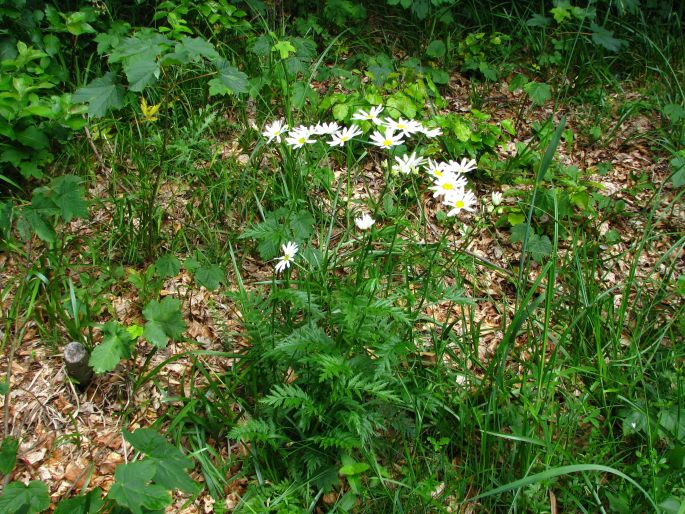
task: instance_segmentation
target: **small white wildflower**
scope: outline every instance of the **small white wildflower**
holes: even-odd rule
[[[434,191],[433,196],[435,198],[442,196],[448,197],[465,188],[466,184],[466,180],[463,176],[458,176],[450,172],[445,172],[443,175],[435,179],[434,185],[429,188]]]
[[[330,146],[344,146],[345,143],[362,133],[361,129],[356,125],[352,125],[349,127],[345,127],[332,134],[331,140],[327,142]]]
[[[375,131],[371,136],[371,143],[377,146],[384,148],[390,148],[399,145],[403,143],[403,138],[401,134],[394,134],[394,130],[386,129],[385,133],[381,134],[379,131]]]
[[[386,118],[384,124],[387,129],[398,132],[403,136],[409,136],[415,133],[422,131],[423,127],[420,123],[414,120],[407,120],[401,117],[396,121],[391,118]]]
[[[420,132],[424,134],[426,137],[431,138],[439,136],[443,135],[440,127],[438,127],[430,129],[424,126],[422,126]]]
[[[453,193],[445,195],[443,203],[452,208],[447,214],[447,216],[454,216],[458,214],[463,210],[473,212],[476,201],[476,197],[471,191],[467,191],[464,189],[460,189]]]
[[[492,192],[491,195],[492,204],[495,206],[499,206],[502,202],[503,198],[503,196],[501,192]]]
[[[298,245],[294,242],[291,241],[281,246],[283,254],[282,256],[278,258],[278,261],[275,266],[276,273],[280,273],[285,269],[289,268],[295,256],[298,251]]]
[[[364,215],[354,220],[356,226],[361,230],[368,230],[374,225],[375,221],[367,212]]]
[[[427,164],[424,166],[429,175],[435,178],[441,178],[446,171],[446,163],[444,162],[436,161],[432,159],[428,159]]]
[[[446,169],[452,172],[457,174],[466,173],[476,169],[477,164],[475,160],[471,159],[471,160],[464,158],[459,162],[451,160],[447,163]]]
[[[333,134],[339,130],[340,126],[335,121],[330,123],[318,123],[316,126],[312,127],[312,133],[316,135],[329,135]]]
[[[299,126],[289,132],[286,138],[286,143],[296,149],[300,148],[306,144],[312,144],[316,142],[316,140],[310,138],[312,134],[309,128],[304,126]]]
[[[393,170],[405,174],[409,174],[415,172],[423,163],[425,159],[417,157],[415,151],[410,154],[406,154],[402,157],[396,156],[395,159],[397,162],[397,164],[393,165]]]
[[[370,121],[377,125],[382,124],[382,121],[377,117],[383,110],[383,106],[375,106],[370,108],[368,112],[362,109],[358,110],[352,117],[352,120],[365,121]]]
[[[268,138],[268,143],[275,139],[279,144],[281,141],[281,136],[288,130],[288,125],[284,124],[283,120],[277,120],[266,126],[262,135]]]

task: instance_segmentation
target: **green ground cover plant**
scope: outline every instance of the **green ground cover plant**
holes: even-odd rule
[[[685,41],[682,36],[683,5],[665,0],[510,2],[415,0],[262,2],[229,0],[47,3],[39,0],[9,0],[0,5],[0,335],[3,359],[0,512],[34,513],[271,512],[685,512],[685,303],[683,196],[685,176]],[[71,382],[62,367],[61,351],[70,340],[84,345],[94,374],[91,385]]]

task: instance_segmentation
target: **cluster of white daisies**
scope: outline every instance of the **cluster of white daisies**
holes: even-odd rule
[[[455,216],[463,210],[473,212],[476,202],[476,195],[466,189],[467,183],[465,174],[476,169],[476,160],[467,160],[442,162],[417,156],[415,152],[401,156],[395,156],[395,163],[391,164],[394,172],[407,174],[418,173],[423,169],[433,180],[433,185],[428,188],[433,191],[433,197],[442,201],[450,209],[446,216]],[[342,147],[349,141],[363,134],[363,130],[356,124],[346,127],[334,122],[307,126],[301,125],[290,129],[281,119],[266,125],[263,135],[269,141],[283,142],[295,149],[318,142],[316,137],[329,137],[326,143],[332,147]],[[442,135],[440,128],[428,128],[418,121],[401,118],[395,120],[389,117],[379,118],[384,106],[375,106],[368,110],[359,110],[352,116],[352,120],[370,122],[378,127],[369,137],[369,142],[378,147],[388,149],[405,143],[406,138],[420,134],[430,138]],[[276,271],[281,272],[290,266],[298,250],[297,244],[292,242],[282,245],[283,256],[279,257],[276,266]],[[360,230],[369,230],[376,221],[368,214],[354,220],[356,225]]]

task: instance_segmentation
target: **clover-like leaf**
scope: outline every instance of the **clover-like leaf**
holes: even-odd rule
[[[143,336],[154,345],[160,348],[164,348],[170,339],[176,339],[180,337],[186,326],[183,320],[180,308],[181,301],[170,297],[166,297],[160,302],[154,300],[148,303],[143,311],[143,315],[147,322],[144,329]]]
[[[102,498],[101,499],[102,491],[98,486],[84,495],[80,495],[63,500],[58,504],[53,514],[95,514],[101,511],[104,502]]]

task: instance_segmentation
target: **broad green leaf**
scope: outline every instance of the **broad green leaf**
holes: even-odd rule
[[[436,58],[440,58],[444,56],[446,52],[446,48],[445,43],[441,40],[433,40],[426,49],[426,54],[430,57]]]
[[[43,511],[50,506],[50,500],[49,491],[47,485],[40,481],[35,480],[26,485],[19,481],[8,483],[0,497],[0,512],[5,513],[12,513],[35,514]]]
[[[4,475],[9,473],[13,470],[16,463],[16,459],[19,442],[16,438],[9,436],[4,438],[0,446],[0,473]]]
[[[508,221],[512,224],[511,233],[510,239],[512,243],[521,242],[525,239],[525,235],[527,230],[527,225],[523,221],[525,220],[525,216],[520,213],[511,213],[508,217]],[[512,219],[515,214],[516,218]],[[514,221],[519,223],[513,223]]]
[[[6,395],[9,391],[9,387],[5,381],[4,380],[0,380],[0,395]]]
[[[334,119],[338,121],[344,121],[348,115],[349,111],[349,107],[345,104],[337,104],[333,107],[332,111]]]
[[[203,57],[211,60],[215,60],[220,58],[219,54],[211,43],[200,37],[191,38],[186,36],[182,38],[181,42],[176,44],[174,53],[165,55],[162,60],[163,64],[183,64],[197,60]]]
[[[181,266],[180,260],[177,257],[170,253],[168,253],[158,258],[155,263],[155,267],[159,276],[166,278],[174,277],[180,272]]]
[[[99,513],[104,503],[103,499],[101,498],[102,490],[98,487],[84,495],[80,495],[67,499],[61,501],[57,506],[53,514],[95,514]]]
[[[663,114],[668,118],[671,123],[676,124],[681,120],[685,120],[685,108],[679,104],[671,103],[665,105],[662,110]]]
[[[236,68],[223,59],[216,60],[216,68],[219,76],[209,81],[210,91],[210,96],[245,93],[249,90],[249,83],[247,75]]]
[[[225,274],[222,268],[215,264],[208,264],[210,265],[205,265],[198,268],[194,275],[194,279],[199,286],[203,286],[210,291],[216,290],[225,279]]]
[[[592,22],[591,26],[592,36],[591,35],[592,40],[595,44],[599,45],[612,52],[618,52],[623,46],[627,44],[626,41],[619,39],[613,37],[613,32],[609,30]]]
[[[396,118],[401,115],[410,119],[415,118],[417,111],[417,107],[413,100],[403,93],[399,92],[389,98],[387,102],[387,108],[390,115]]]
[[[528,95],[532,103],[536,105],[541,106],[552,97],[551,93],[551,89],[549,85],[545,83],[535,82],[530,82],[525,85],[524,89]]]
[[[123,106],[125,93],[123,87],[116,82],[114,73],[110,72],[103,76],[90,82],[88,85],[78,89],[72,97],[72,101],[76,103],[88,103],[88,115],[91,117],[102,117],[111,109],[118,109]]]
[[[153,344],[160,348],[164,348],[167,344],[170,338],[174,340],[180,337],[186,326],[180,309],[181,305],[181,301],[170,297],[166,297],[160,302],[154,300],[148,303],[143,311],[143,315],[147,322],[143,334],[144,337]]]
[[[685,152],[681,152],[681,154],[672,159],[670,163],[673,169],[674,173],[671,178],[674,186],[677,187],[682,187],[685,183]]]
[[[20,219],[20,223],[27,223],[31,230],[42,240],[49,243],[54,243],[56,240],[56,234],[55,230],[40,214],[36,209],[30,208],[26,208],[22,210],[22,216]]]
[[[297,49],[288,41],[279,41],[272,46],[271,50],[279,53],[281,59],[288,59],[289,55],[297,52]]]
[[[154,481],[170,490],[179,489],[188,493],[194,493],[198,488],[197,484],[190,478],[185,470],[193,467],[193,462],[176,447],[169,443],[164,437],[154,430],[150,429],[139,429],[134,432],[123,431],[124,438],[136,449],[147,455],[150,460],[156,463],[156,472],[154,476]]]
[[[68,32],[76,36],[78,36],[87,33],[96,33],[95,29],[87,21],[93,21],[95,17],[92,12],[82,11],[76,11],[68,14],[65,19],[65,26]]]
[[[311,236],[313,227],[315,223],[313,216],[308,211],[299,211],[290,221],[290,226],[293,232],[295,239],[300,240],[308,239]]]
[[[131,355],[131,344],[132,338],[129,332],[119,324],[110,320],[103,327],[103,340],[92,352],[89,360],[89,364],[97,374],[100,374],[114,370],[119,363],[121,359],[128,359]]]
[[[16,139],[22,144],[35,150],[49,147],[49,141],[47,136],[41,129],[34,125],[32,125],[21,131],[16,133]]]
[[[125,60],[124,64],[124,68],[129,84],[130,91],[138,92],[142,91],[146,86],[154,84],[159,79],[160,73],[160,66],[154,55],[141,54]]]
[[[531,254],[531,256],[536,262],[540,263],[547,257],[551,255],[552,249],[552,243],[547,235],[539,236],[536,234],[529,235],[527,251]]]
[[[108,493],[107,498],[115,501],[121,505],[128,508],[135,514],[143,514],[143,509],[150,510],[156,510],[163,509],[171,503],[171,498],[168,492],[163,486],[150,483],[157,470],[157,464],[149,459],[116,466],[115,475],[115,482]]]
[[[53,179],[50,184],[50,188],[53,193],[51,198],[60,212],[62,219],[67,223],[76,218],[83,218],[88,216],[88,212],[87,205],[83,197],[84,191],[81,178],[73,175],[65,175]]]
[[[360,462],[355,463],[342,466],[339,470],[339,474],[348,476],[361,474],[370,468],[368,464]]]

